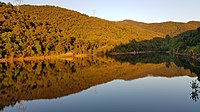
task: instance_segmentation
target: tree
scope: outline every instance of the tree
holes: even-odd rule
[[[200,32],[200,27],[197,28],[198,32]]]

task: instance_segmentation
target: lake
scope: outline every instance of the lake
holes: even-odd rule
[[[199,85],[200,69],[199,63],[189,59],[172,55],[157,53],[153,53],[151,54],[127,55],[120,55],[100,57],[75,58],[69,61],[64,59],[58,60],[32,61],[26,62],[0,63],[0,109],[4,112],[190,112],[200,112],[200,102],[198,98],[200,91]]]

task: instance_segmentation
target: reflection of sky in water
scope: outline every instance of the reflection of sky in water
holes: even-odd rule
[[[104,84],[92,87],[79,93],[60,98],[56,99],[49,100],[45,100],[23,101],[23,105],[25,108],[26,112],[195,112],[200,111],[200,103],[194,101],[190,99],[190,94],[192,90],[189,83],[197,78],[191,78],[186,76],[184,77],[167,78],[157,77],[148,77],[135,80],[131,81],[127,81],[117,80]],[[13,107],[6,107],[3,112],[17,112],[19,107],[19,103]]]

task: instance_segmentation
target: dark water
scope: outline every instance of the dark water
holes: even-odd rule
[[[198,98],[199,92],[200,91],[198,77],[200,74],[200,67],[197,62],[181,57],[163,54],[144,54],[142,55],[123,55],[113,56],[108,58],[104,57],[95,58],[91,57],[79,59],[75,59],[72,61],[61,60],[41,61],[26,62],[4,63],[0,63],[0,109],[4,112],[189,112],[200,112],[200,102]]]

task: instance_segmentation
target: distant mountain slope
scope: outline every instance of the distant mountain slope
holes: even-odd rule
[[[175,22],[152,23],[145,23],[128,20],[123,21],[119,22],[115,22],[109,21],[94,17],[90,17],[84,14],[74,11],[63,8],[56,7],[52,6],[37,6],[23,5],[22,7],[21,5],[21,10],[29,14],[29,15],[37,17],[37,19],[41,20],[45,20],[55,24],[56,25],[57,25],[66,32],[66,36],[73,36],[75,37],[87,39],[93,41],[97,41],[102,40],[107,42],[107,44],[115,43],[116,44],[123,43],[127,43],[131,40],[133,39],[140,40],[147,40],[151,39],[155,37],[166,37],[164,36],[169,35],[172,37],[177,35],[188,30],[192,30],[195,29],[200,26],[200,22],[196,21],[192,21],[187,23]]]
[[[123,43],[133,39],[139,40],[150,39],[157,36],[162,36],[162,34],[149,30],[141,28],[135,27],[131,27],[124,25],[116,23],[118,22],[113,22],[94,17],[90,17],[84,14],[82,14],[78,12],[66,9],[52,6],[38,6],[23,5],[20,9],[25,12],[32,16],[38,17],[36,18],[40,20],[45,20],[55,24],[62,28],[65,33],[66,31],[67,36],[71,36],[92,40],[98,40],[111,41],[111,43]]]
[[[164,35],[171,35],[169,36],[173,37],[179,34],[188,30],[192,30],[198,28],[200,26],[200,22],[198,21],[191,21],[187,23],[175,22],[171,22],[155,23],[148,23],[150,24],[146,23],[138,22],[130,20],[123,20],[125,21],[121,21],[120,23],[125,25],[128,26],[137,27],[135,26],[142,28],[153,31],[158,33],[162,33]]]

